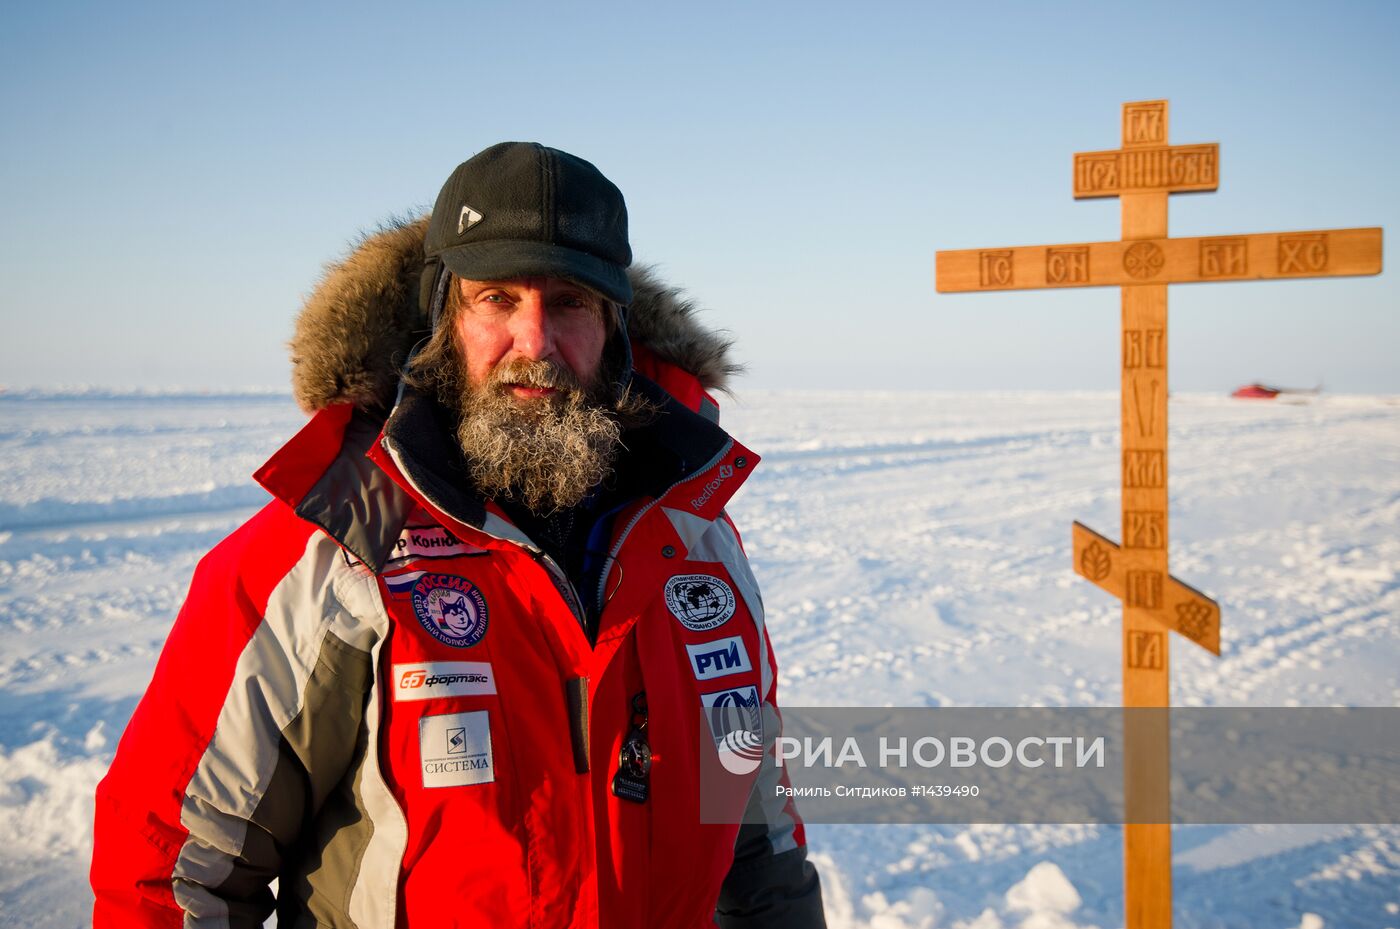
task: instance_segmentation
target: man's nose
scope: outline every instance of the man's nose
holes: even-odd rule
[[[536,361],[550,357],[555,351],[553,325],[546,308],[542,290],[527,288],[517,295],[517,301],[511,319],[514,351],[519,355]]]

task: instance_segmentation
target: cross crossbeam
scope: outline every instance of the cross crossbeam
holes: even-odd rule
[[[1116,196],[1126,192],[1159,191],[1173,193],[1214,191],[1218,185],[1219,148],[1216,143],[1200,145],[1166,146],[1142,146],[1109,151],[1078,153],[1074,155],[1074,195],[1076,199]]]
[[[1176,283],[1193,283],[1367,275],[1380,273],[1382,258],[1382,230],[1375,227],[1219,236],[1143,239],[1002,248],[939,251],[936,272],[936,289],[942,293]]]

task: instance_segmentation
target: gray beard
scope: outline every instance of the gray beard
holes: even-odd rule
[[[533,513],[543,515],[576,506],[611,474],[621,446],[621,425],[604,404],[599,386],[586,390],[568,370],[550,362],[520,360],[493,371],[487,383],[476,388],[460,377],[456,398],[459,423],[456,434],[477,490],[490,498],[517,500]],[[555,388],[555,395],[519,401],[509,392],[508,383]]]

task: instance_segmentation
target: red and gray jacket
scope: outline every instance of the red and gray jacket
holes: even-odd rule
[[[386,418],[352,402],[327,404],[257,475],[276,499],[202,560],[149,687],[98,790],[94,860],[95,926],[260,926],[275,907],[268,883],[276,877],[278,926],[385,928],[409,926],[580,927],[822,926],[820,895],[798,817],[770,772],[736,774],[715,765],[721,715],[771,743],[776,734],[776,672],[759,593],[725,506],[758,459],[674,395],[703,393],[703,383],[641,343],[637,363],[671,390],[639,377],[636,384],[665,410],[634,444],[649,454],[658,485],[630,502],[612,522],[610,550],[597,591],[576,591],[551,560],[493,504],[470,494],[431,402],[407,390]],[[638,741],[650,754],[649,770],[623,764]],[[599,608],[595,640],[584,632],[585,602]]]

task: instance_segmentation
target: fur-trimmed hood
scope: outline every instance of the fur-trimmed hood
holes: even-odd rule
[[[295,400],[309,413],[336,403],[350,402],[363,409],[385,410],[394,403],[401,367],[415,344],[425,336],[419,304],[419,280],[424,264],[423,241],[428,219],[394,221],[363,237],[345,259],[331,264],[300,312],[290,346],[293,366],[292,379]],[[675,365],[694,375],[705,390],[725,389],[729,378],[741,369],[731,358],[732,339],[703,326],[696,317],[696,306],[677,289],[664,285],[648,267],[633,267],[628,273],[636,296],[628,311],[628,329],[633,344],[647,348],[661,360]]]

